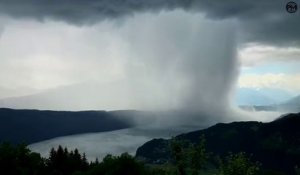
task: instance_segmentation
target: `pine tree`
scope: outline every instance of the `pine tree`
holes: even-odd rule
[[[185,169],[185,159],[184,155],[185,155],[183,147],[183,142],[176,139],[172,138],[170,148],[171,146],[171,152],[173,159],[175,162],[177,168],[180,175],[184,175],[186,174]]]
[[[203,134],[200,138],[200,142],[198,144],[194,144],[190,146],[189,151],[189,165],[192,171],[192,174],[194,175],[198,175],[200,170],[202,169],[204,165],[208,158],[208,155],[205,148],[205,144],[206,142],[205,137]]]
[[[81,170],[86,170],[87,169],[89,164],[87,158],[86,159],[86,155],[87,154],[83,153],[81,165]]]

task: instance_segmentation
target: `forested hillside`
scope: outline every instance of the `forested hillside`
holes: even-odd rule
[[[192,143],[197,143],[200,136],[204,135],[206,139],[206,145],[207,151],[225,157],[230,152],[234,153],[243,152],[253,156],[254,159],[260,162],[265,169],[273,169],[285,172],[289,174],[294,171],[294,167],[300,164],[300,113],[296,114],[290,114],[269,123],[253,122],[235,122],[227,124],[223,123],[217,124],[206,129],[192,132],[175,137],[176,139],[185,140]],[[146,143],[137,150],[136,156],[141,159],[149,163],[157,163],[162,164],[170,161],[171,157],[171,152],[169,148],[171,140],[159,139],[155,139]]]
[[[0,142],[7,141],[13,144],[22,143],[28,144],[56,137],[76,134],[92,132],[97,132],[108,131],[126,128],[131,127],[133,124],[128,117],[126,119],[111,112],[101,111],[81,111],[77,112],[63,111],[51,111],[29,110],[17,110],[1,108],[0,111]]]

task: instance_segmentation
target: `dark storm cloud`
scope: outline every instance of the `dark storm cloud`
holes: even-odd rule
[[[57,0],[15,0],[11,1],[1,0],[0,3],[0,13],[7,14],[14,17],[23,18],[34,18],[42,20],[48,18],[65,21],[76,24],[83,24],[92,23],[108,18],[114,18],[126,15],[131,15],[137,12],[152,10],[156,11],[163,9],[173,9],[179,7],[181,8],[190,6],[193,2],[189,0],[179,1],[181,0],[150,0],[152,1],[144,0],[91,0],[87,1],[83,0],[63,0],[65,1]]]
[[[177,8],[196,11],[199,10],[206,12],[211,17],[219,18],[238,17],[248,17],[255,18],[264,14],[274,12],[282,8],[283,3],[278,3],[278,0],[271,3],[267,0],[257,2],[241,0],[231,0],[225,2],[221,0],[216,1],[202,0],[123,0],[92,0],[88,1],[82,0],[63,0],[65,1],[57,0],[1,0],[0,3],[1,12],[17,17],[31,17],[41,19],[46,17],[63,20],[76,23],[85,23],[86,20],[90,21],[113,17],[117,17],[142,11],[161,10],[165,9],[170,10]]]
[[[163,10],[172,10],[178,8],[193,12],[203,12],[209,17],[215,19],[226,19],[231,18],[236,19],[240,22],[242,30],[241,35],[242,41],[259,42],[280,45],[299,45],[300,35],[299,11],[293,14],[286,13],[285,6],[288,1],[284,0],[262,0],[258,1],[242,0],[230,0],[226,1],[220,0],[213,1],[209,0],[88,0],[35,0],[0,0],[0,13],[19,18],[32,18],[40,20],[48,19],[59,20],[78,25],[92,24],[105,19],[122,17],[123,16],[134,15],[135,13],[147,11],[156,12]]]
[[[226,19],[231,18],[237,20],[240,28],[240,38],[239,36],[241,42],[259,42],[265,44],[277,45],[282,46],[299,46],[300,42],[300,22],[299,24],[300,15],[299,11],[295,13],[291,14],[287,12],[285,8],[288,1],[286,0],[276,0],[272,1],[268,0],[254,1],[245,0],[215,1],[208,2],[208,1],[203,0],[198,3],[198,9],[204,11],[208,17],[215,19]],[[300,1],[296,1],[299,6]]]

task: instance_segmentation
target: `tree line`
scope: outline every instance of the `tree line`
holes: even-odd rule
[[[221,159],[219,156],[212,153],[208,153],[205,148],[205,139],[203,135],[197,144],[193,144],[173,138],[170,143],[169,147],[171,152],[172,157],[171,161],[162,165],[158,164],[147,165],[127,153],[125,153],[118,156],[107,155],[101,162],[97,159],[89,162],[84,153],[80,153],[77,149],[73,150],[69,150],[60,146],[57,149],[53,148],[50,150],[48,158],[43,158],[40,154],[33,152],[26,147],[26,145],[19,145],[15,146],[5,143],[0,144],[0,174],[7,175],[263,175],[279,175],[283,173],[262,169],[260,163],[252,160],[250,156],[243,152],[235,154],[229,153],[227,157]],[[300,175],[300,169],[295,166],[295,174]]]

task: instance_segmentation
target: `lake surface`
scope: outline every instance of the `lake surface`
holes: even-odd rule
[[[138,147],[142,145],[146,142],[154,138],[168,138],[175,135],[185,132],[191,131],[204,128],[197,127],[188,126],[184,127],[177,127],[165,129],[166,130],[155,128],[132,128],[113,131],[107,132],[96,133],[92,133],[60,137],[36,143],[29,145],[29,147],[32,151],[40,153],[44,157],[49,157],[49,152],[52,147],[56,148],[60,145],[69,149],[73,149],[78,148],[79,152],[84,152],[89,160],[95,160],[97,157],[100,161],[106,154],[119,155],[122,153],[127,152],[132,155],[134,155]]]
[[[69,149],[73,149],[77,148],[82,154],[84,152],[89,160],[95,160],[97,157],[100,161],[106,154],[119,155],[122,153],[127,152],[132,155],[135,155],[136,149],[146,142],[154,138],[169,138],[176,135],[187,132],[206,128],[210,126],[206,124],[201,126],[197,125],[198,126],[176,126],[164,128],[154,127],[138,127],[113,131],[96,133],[90,133],[68,136],[60,137],[36,143],[29,145],[29,147],[32,151],[40,153],[44,157],[49,157],[49,152],[52,147],[56,148],[60,145]],[[246,116],[250,120],[266,122],[271,121],[283,114],[282,113],[276,112],[243,112],[240,116]]]

